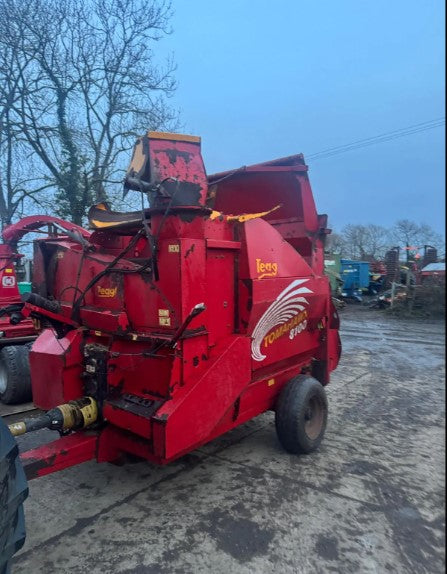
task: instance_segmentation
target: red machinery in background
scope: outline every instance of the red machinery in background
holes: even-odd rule
[[[32,396],[28,355],[31,342],[37,337],[35,322],[30,318],[24,319],[20,312],[23,305],[17,279],[16,266],[24,256],[17,252],[17,243],[26,233],[40,231],[42,227],[47,227],[48,238],[57,238],[69,234],[86,238],[90,236],[89,232],[76,225],[51,216],[29,216],[12,225],[6,226],[2,233],[3,241],[0,245],[0,401],[9,404],[30,401]]]
[[[127,452],[164,465],[267,410],[276,410],[276,427],[281,444],[291,452],[312,452],[323,439],[327,416],[327,401],[324,388],[340,357],[339,320],[331,301],[328,279],[323,274],[323,254],[327,217],[317,213],[302,154],[206,177],[197,137],[152,132],[138,140],[124,186],[148,197],[150,207],[133,213],[116,213],[103,203],[89,210],[89,220],[94,232],[82,241],[69,237],[39,239],[34,243],[34,292],[23,297],[22,319],[36,318],[45,326],[30,351],[34,404],[48,414],[9,427],[15,435],[45,427],[61,431],[62,436],[50,444],[21,454],[29,477],[40,476],[95,458],[99,461],[114,461]]]

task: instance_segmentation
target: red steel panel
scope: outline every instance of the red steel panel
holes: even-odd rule
[[[74,466],[95,458],[98,436],[95,434],[87,434],[79,432],[74,434],[60,438],[46,445],[22,453],[20,457],[28,480],[40,477],[69,467]]]

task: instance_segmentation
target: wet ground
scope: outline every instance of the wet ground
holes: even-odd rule
[[[251,573],[444,573],[444,521],[445,393],[444,326],[441,322],[395,320],[380,312],[350,306],[341,311],[344,357],[329,386],[330,416],[326,437],[319,452],[301,458],[284,453],[276,439],[272,413],[267,413],[164,469],[140,462],[121,467],[90,462],[31,482],[26,509],[28,539],[13,565],[12,574],[90,573],[152,574]]]

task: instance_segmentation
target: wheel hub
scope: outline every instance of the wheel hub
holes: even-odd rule
[[[2,394],[6,391],[8,378],[7,376],[7,372],[4,364],[3,361],[0,361],[0,394]]]
[[[317,397],[312,397],[309,401],[308,405],[305,411],[305,431],[307,435],[311,440],[315,440],[319,435],[323,427],[324,421],[324,407]]]

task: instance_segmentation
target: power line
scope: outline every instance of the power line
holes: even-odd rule
[[[354,141],[349,144],[346,144],[326,149],[311,155],[312,156],[318,155],[322,153],[328,152],[337,149],[342,148],[356,144],[365,142],[386,136],[403,132],[417,128],[429,126],[436,123],[445,121],[445,117],[441,117],[433,120],[428,121],[412,125],[408,127],[377,135],[372,137]]]
[[[314,161],[318,159],[322,159],[357,149],[358,149],[404,137],[436,128],[445,125],[445,117],[443,117],[403,128],[352,142],[352,143],[325,149],[319,152],[306,156],[306,160]]]
[[[386,137],[378,138],[374,140],[360,144],[348,146],[339,150],[335,150],[329,153],[321,154],[323,153],[310,157],[311,161],[322,159],[357,149],[389,141],[414,134],[420,133],[426,131],[435,127],[440,127],[445,124],[441,123],[440,124],[425,128],[414,130],[408,131],[404,133]]]

